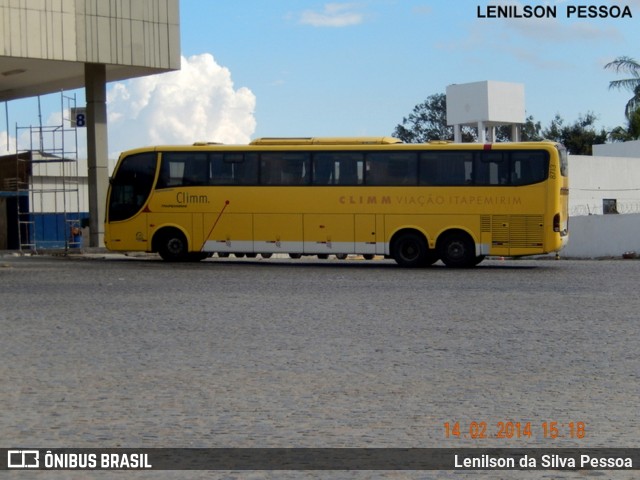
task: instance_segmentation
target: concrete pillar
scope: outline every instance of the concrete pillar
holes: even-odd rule
[[[462,140],[461,126],[458,124],[455,125],[454,126],[454,142],[459,143],[463,142],[462,141]]]
[[[87,112],[87,144],[88,166],[89,205],[90,221],[90,247],[104,247],[104,225],[106,208],[105,204],[109,178],[108,171],[108,150],[106,96],[106,67],[102,64],[85,64],[85,77]]]
[[[519,125],[515,124],[514,123],[511,127],[512,129],[512,133],[511,137],[513,142],[519,142],[520,140],[520,130]]]
[[[486,143],[486,133],[485,126],[484,122],[480,121],[478,123],[478,143]]]

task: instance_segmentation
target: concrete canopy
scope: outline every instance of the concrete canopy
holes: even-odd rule
[[[0,0],[0,101],[16,99],[85,86],[85,64],[105,65],[107,82],[160,73],[180,68],[179,0]]]
[[[0,56],[0,101],[7,101],[73,89],[84,88],[85,84],[85,63],[57,60],[32,59]],[[106,81],[109,82],[144,76],[174,70],[138,66],[106,65]]]

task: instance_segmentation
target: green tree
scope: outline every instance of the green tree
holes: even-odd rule
[[[542,128],[541,123],[536,121],[533,116],[529,115],[521,128],[521,141],[537,141],[548,139],[564,144],[570,153],[574,154],[591,155],[593,144],[605,143],[609,134],[604,130],[597,132],[595,126],[596,116],[592,113],[587,113],[572,124],[566,126],[560,115],[556,115],[547,128]],[[447,125],[446,114],[446,94],[435,94],[430,96],[422,103],[416,105],[408,117],[403,118],[402,123],[397,125],[392,135],[407,143],[422,143],[437,140],[454,140],[453,127]],[[511,126],[501,126],[496,129],[496,142],[502,142],[511,141]],[[463,142],[472,142],[477,141],[477,133],[475,129],[468,127],[462,127]]]
[[[608,137],[608,133],[603,129],[598,132],[595,126],[595,122],[597,118],[593,113],[589,112],[585,115],[580,117],[573,124],[565,125],[562,118],[558,113],[553,119],[548,127],[542,130],[542,136],[546,139],[561,143],[565,146],[570,154],[579,155],[592,155],[592,145],[605,143]]]
[[[627,127],[620,126],[613,129],[610,133],[610,139],[615,142],[620,142],[629,141],[633,140],[640,139],[640,108],[638,108],[627,121]]]
[[[613,69],[617,73],[624,73],[632,76],[629,78],[611,81],[609,87],[611,89],[626,89],[633,92],[633,97],[627,103],[625,109],[625,116],[629,121],[640,106],[640,63],[628,56],[622,56],[605,65],[604,69]]]
[[[541,132],[542,128],[540,122],[536,122],[533,116],[529,115],[526,119],[520,130],[520,141],[539,141],[543,139]],[[507,125],[496,127],[496,142],[505,142],[512,141],[511,134],[511,126]]]
[[[453,140],[454,136],[453,127],[447,125],[446,110],[446,94],[435,94],[430,96],[422,103],[416,105],[408,116],[403,118],[402,123],[397,125],[392,134],[406,143],[423,143],[434,140]],[[475,139],[473,130],[469,128],[463,128],[463,141],[472,141]]]

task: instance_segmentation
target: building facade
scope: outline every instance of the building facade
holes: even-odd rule
[[[85,64],[97,64],[106,66],[106,82],[180,69],[179,0],[0,0],[0,101],[26,97],[85,86]]]
[[[0,101],[4,101],[84,87],[86,92],[86,129],[88,153],[88,167],[89,217],[92,246],[102,246],[105,214],[105,203],[108,184],[108,165],[106,87],[107,82],[166,72],[180,68],[179,0],[0,0]]]

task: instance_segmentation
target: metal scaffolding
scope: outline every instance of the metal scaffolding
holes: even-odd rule
[[[66,118],[75,107],[75,97],[66,96],[61,92],[61,124],[52,126],[20,127],[16,125],[16,166],[18,175],[16,179],[19,250],[36,253],[41,249],[68,249],[81,247],[80,181],[78,170],[78,150],[77,127]]]

